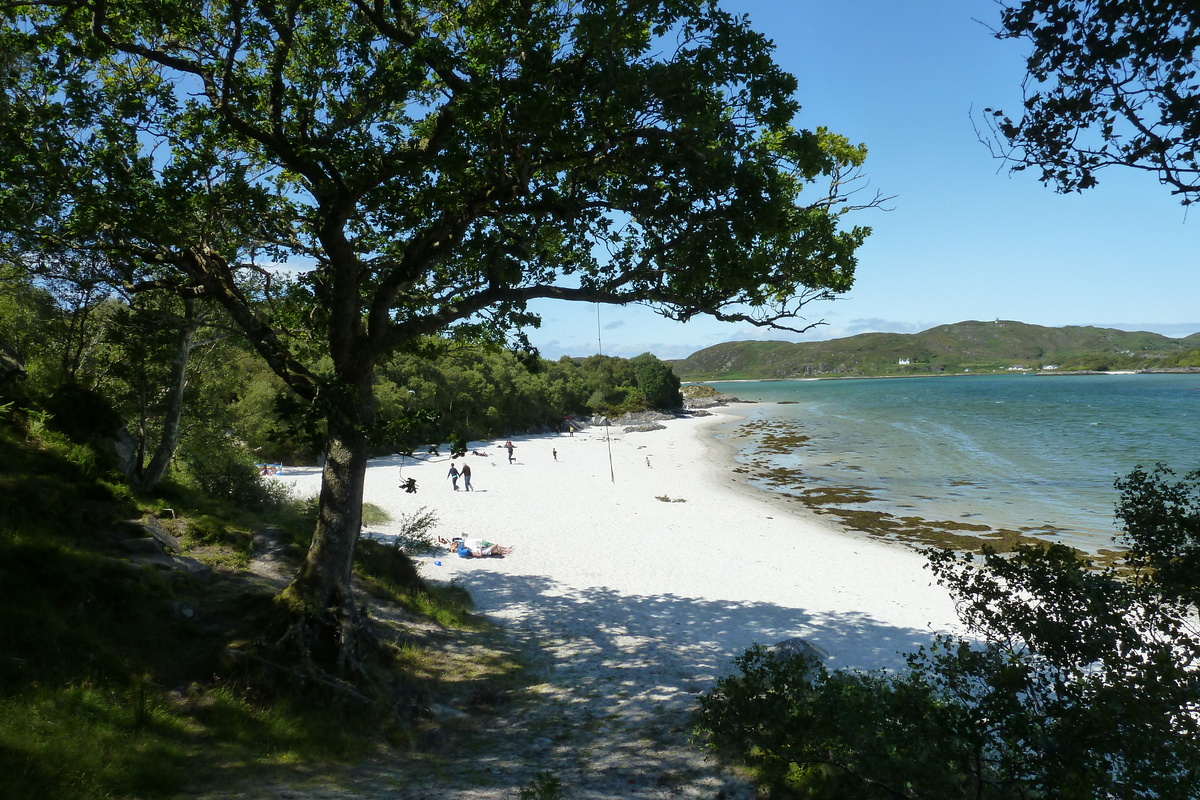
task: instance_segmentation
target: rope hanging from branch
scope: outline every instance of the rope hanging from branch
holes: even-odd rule
[[[611,439],[609,433],[609,421],[608,416],[606,413],[604,417],[605,431],[605,439],[608,450],[608,456],[610,468],[610,478],[611,482],[615,483],[615,474],[613,466],[611,447]],[[601,328],[600,313],[601,303],[596,303],[598,355],[603,356],[603,351],[601,335]],[[601,376],[601,386],[602,394],[606,397],[603,375],[603,370]]]

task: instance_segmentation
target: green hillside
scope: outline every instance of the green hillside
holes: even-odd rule
[[[1054,328],[998,319],[990,322],[970,321],[940,326],[916,334],[870,333],[822,342],[747,341],[724,343],[703,349],[684,359],[669,362],[681,380],[750,379],[783,379],[811,377],[921,375],[1002,371],[1012,368],[1103,371],[1200,367],[1200,332],[1180,340],[1149,332],[1131,332],[1108,328],[1071,326]]]

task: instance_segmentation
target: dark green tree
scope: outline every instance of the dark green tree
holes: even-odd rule
[[[1172,470],[1159,465],[1149,471],[1139,467],[1116,483],[1122,498],[1117,508],[1117,516],[1121,521],[1125,533],[1123,539],[1128,548],[1125,558],[1127,565],[1135,570],[1140,580],[1151,582],[1165,597],[1200,608],[1200,470],[1195,470],[1178,479]]]
[[[375,422],[374,368],[390,355],[425,336],[450,330],[496,341],[536,321],[525,306],[534,299],[649,304],[675,320],[702,314],[760,325],[795,325],[804,304],[848,290],[865,228],[839,229],[840,217],[857,204],[847,199],[866,151],[823,129],[796,130],[796,80],[772,62],[770,42],[708,0],[493,0],[465,3],[454,0],[302,0],[288,4],[53,2],[8,3],[2,35],[5,127],[0,135],[0,225],[21,249],[69,245],[107,250],[138,266],[136,284],[219,301],[278,376],[324,418],[326,455],[318,525],[300,573],[280,598],[295,614],[278,647],[295,662],[352,677],[358,664],[357,610],[349,590],[366,463]],[[312,268],[291,284],[274,279],[263,263],[296,258]],[[327,358],[328,374],[314,371],[317,355]]]
[[[17,383],[27,378],[34,359],[44,357],[44,344],[55,313],[53,300],[48,293],[33,286],[22,270],[0,261],[0,389],[6,388],[15,391]]]
[[[680,394],[680,381],[671,368],[648,351],[629,360],[634,372],[637,388],[650,407],[666,409],[678,408],[682,406],[682,398]]]
[[[1200,544],[1200,473],[1177,480],[1162,468],[1149,472],[1138,470],[1119,482],[1128,562],[1123,568],[1094,569],[1073,550],[1057,544],[974,558],[945,551],[931,553],[931,568],[954,597],[969,638],[938,637],[932,647],[909,656],[908,670],[894,674],[827,671],[819,664],[752,650],[739,661],[743,673],[725,679],[702,700],[701,727],[712,744],[757,766],[769,785],[803,788],[811,797],[1002,798],[1196,798],[1200,785],[1200,632],[1197,622],[1195,555]]]
[[[989,129],[1003,142],[988,141],[994,153],[1013,162],[1013,170],[1039,169],[1041,180],[1063,192],[1087,189],[1097,184],[1096,172],[1108,166],[1124,166],[1152,172],[1188,205],[1200,195],[1200,8],[1193,0],[1025,0],[1002,8],[998,39],[1023,39],[1031,43],[1023,109],[1015,120],[1002,110],[987,109]]]

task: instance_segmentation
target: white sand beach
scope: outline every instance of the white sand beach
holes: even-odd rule
[[[621,706],[656,704],[701,690],[730,669],[732,658],[754,643],[767,644],[802,636],[829,653],[828,667],[868,669],[900,666],[900,655],[928,642],[933,632],[952,630],[956,618],[946,591],[934,583],[921,555],[906,547],[839,530],[816,516],[744,485],[728,444],[713,438],[713,427],[738,419],[731,411],[666,421],[664,430],[625,433],[619,426],[588,428],[573,434],[513,437],[515,462],[509,463],[503,440],[471,443],[482,455],[377,458],[370,463],[364,500],[384,508],[397,520],[425,508],[440,520],[436,533],[447,538],[463,534],[515,547],[507,558],[463,559],[449,552],[420,558],[422,575],[435,581],[457,581],[471,591],[479,611],[538,641],[555,669],[575,672],[581,681],[620,685]],[[318,469],[288,469],[281,478],[305,494],[318,491]],[[474,491],[452,491],[449,464],[470,464]],[[419,491],[406,494],[399,483],[414,478]],[[386,536],[392,524],[364,532]]]
[[[507,558],[464,559],[448,552],[419,559],[423,576],[436,581],[456,581],[470,590],[479,612],[504,625],[523,659],[537,670],[536,680],[490,719],[468,719],[487,747],[430,774],[411,762],[387,761],[355,775],[353,796],[458,800],[509,800],[537,774],[554,774],[572,800],[625,800],[663,797],[750,800],[756,792],[744,777],[721,767],[688,739],[697,695],[734,670],[733,658],[755,643],[770,644],[803,636],[827,652],[829,668],[894,668],[938,631],[953,630],[956,619],[950,598],[924,567],[924,557],[909,548],[837,529],[811,513],[745,485],[745,472],[735,472],[732,447],[713,435],[741,418],[737,406],[711,415],[667,420],[664,429],[638,432],[592,427],[568,434],[513,437],[515,462],[509,463],[503,440],[471,443],[482,455],[379,458],[370,462],[364,499],[387,510],[398,521],[423,509],[437,515],[436,535],[478,537],[516,548]],[[279,478],[306,495],[319,491],[320,470],[287,468]],[[474,492],[453,491],[447,472],[470,464]],[[397,523],[364,531],[365,536],[395,535]],[[333,791],[302,795],[313,800],[351,796]],[[399,488],[410,477],[418,483],[415,495]]]

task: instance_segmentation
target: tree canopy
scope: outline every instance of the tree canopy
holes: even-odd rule
[[[849,290],[865,227],[839,228],[866,149],[822,128],[794,129],[796,80],[772,62],[770,41],[709,0],[402,0],[299,0],[293,3],[142,2],[9,2],[0,45],[4,54],[0,180],[0,228],[12,256],[34,265],[63,248],[99,251],[120,267],[130,292],[159,291],[218,302],[284,383],[326,420],[325,473],[318,526],[307,560],[287,596],[298,607],[353,610],[347,596],[353,547],[361,522],[362,482],[376,415],[374,372],[383,359],[439,332],[496,340],[538,323],[526,303],[543,298],[611,303],[643,302],[680,321],[701,313],[761,325],[793,325],[805,303]],[[330,617],[315,624],[334,640],[338,672],[353,663],[353,638],[335,633],[343,623]],[[296,280],[284,281],[269,266],[285,260],[305,268]],[[311,369],[316,353],[328,357],[328,372]]]
[[[1003,7],[997,38],[1027,40],[1031,45],[1021,115],[1013,118],[1001,110],[988,109],[991,129],[1008,142],[998,154],[1014,162],[1013,170],[1040,169],[1040,180],[1064,192],[1087,189],[1097,184],[1097,172],[1108,166],[1125,166],[1153,173],[1188,205],[1200,195],[1200,6],[1189,0],[1146,2],[1140,0],[1025,0]]]

